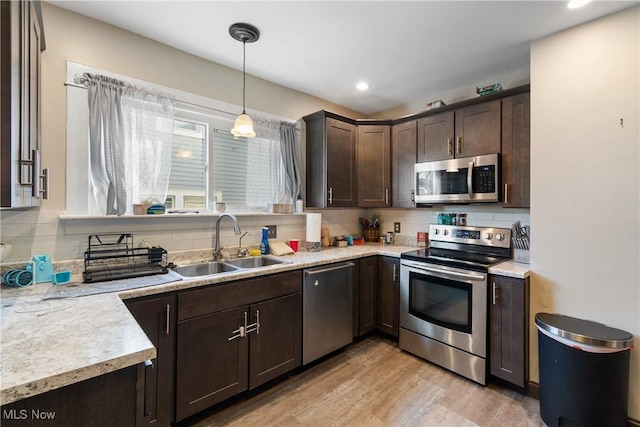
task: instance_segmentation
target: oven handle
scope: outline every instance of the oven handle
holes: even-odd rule
[[[479,275],[471,273],[464,273],[445,270],[430,267],[422,264],[418,264],[408,261],[404,261],[403,264],[411,267],[417,269],[449,276],[452,277],[468,279],[475,280],[483,280],[486,278],[482,275]]]

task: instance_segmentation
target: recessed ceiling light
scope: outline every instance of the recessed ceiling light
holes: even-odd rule
[[[371,84],[367,82],[361,81],[363,82],[359,82],[356,84],[356,88],[363,91],[369,89],[371,86]]]
[[[568,4],[568,8],[572,9],[579,8],[591,2],[591,0],[570,0]]]

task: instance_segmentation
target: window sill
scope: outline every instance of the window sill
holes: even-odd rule
[[[115,221],[129,219],[137,220],[158,219],[192,218],[217,218],[222,213],[202,211],[204,212],[167,213],[166,214],[144,215],[124,215],[120,216],[114,215],[94,215],[72,214],[62,214],[58,216],[61,221],[72,220],[111,220]],[[305,215],[305,213],[292,213],[288,214],[282,213],[258,212],[224,212],[232,214],[237,217],[268,216],[290,216]]]

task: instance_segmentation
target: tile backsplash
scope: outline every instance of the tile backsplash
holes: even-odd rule
[[[0,242],[12,245],[11,259],[29,258],[36,254],[50,254],[55,261],[82,259],[88,243],[88,235],[114,233],[133,233],[134,243],[141,245],[144,237],[153,245],[159,245],[171,252],[195,250],[212,248],[217,214],[107,217],[65,217],[64,212],[39,210],[0,210]],[[394,230],[394,222],[401,222],[401,232],[396,234],[396,243],[416,246],[416,232],[427,231],[430,223],[435,223],[439,212],[466,212],[468,225],[492,226],[509,228],[514,221],[520,220],[522,224],[530,224],[529,209],[506,209],[484,206],[449,206],[438,208],[400,209],[341,209],[307,210],[321,213],[323,227],[328,227],[330,235],[362,235],[358,218],[378,214],[381,225],[381,234]],[[277,225],[277,241],[286,241],[295,237],[304,243],[306,218],[304,214],[243,214],[237,214],[242,231],[250,233],[242,239],[243,247],[259,243],[263,225]],[[222,219],[220,241],[222,246],[233,247],[238,246],[238,237],[233,234],[231,220]]]

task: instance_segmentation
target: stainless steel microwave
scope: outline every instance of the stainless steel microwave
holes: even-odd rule
[[[420,163],[415,164],[415,172],[414,187],[415,201],[417,205],[423,204],[427,205],[438,204],[499,202],[500,154],[478,156]]]

